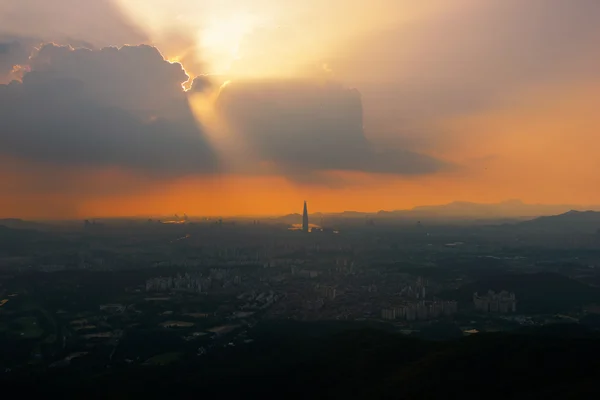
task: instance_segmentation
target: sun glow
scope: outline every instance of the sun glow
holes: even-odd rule
[[[222,91],[234,82],[227,80],[220,87],[198,93],[190,93],[188,97],[190,108],[210,145],[212,149],[216,154],[222,167],[229,173],[242,175],[257,174],[264,176],[278,176],[280,172],[274,163],[263,161],[242,133],[232,126],[219,110],[218,103]]]
[[[233,63],[240,58],[240,48],[246,36],[252,33],[259,23],[259,19],[251,14],[243,13],[212,18],[201,31],[199,39],[200,47],[210,60],[208,60],[210,64],[216,71],[221,73],[229,71]]]
[[[251,156],[243,140],[229,125],[220,115],[216,108],[216,103],[223,87],[228,85],[230,81],[227,81],[217,90],[206,93],[193,93],[188,96],[190,107],[210,144],[213,149],[217,154],[223,166],[229,170],[236,171],[240,169],[239,163]]]
[[[150,43],[161,47],[168,54],[181,55],[181,47],[189,51],[184,58],[196,58],[202,66],[195,69],[194,74],[230,74],[236,77],[294,77],[321,68],[323,61],[336,56],[361,33],[386,29],[401,23],[412,22],[432,13],[440,13],[447,7],[440,7],[446,0],[432,0],[428,2],[415,2],[411,0],[371,0],[368,5],[361,1],[349,2],[345,0],[308,0],[297,2],[274,0],[113,0],[133,22],[148,35]],[[457,7],[455,3],[473,2],[473,0],[455,0],[452,4],[453,9]]]

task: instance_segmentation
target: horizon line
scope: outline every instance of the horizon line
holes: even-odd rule
[[[246,218],[279,218],[294,215],[298,215],[302,216],[303,212],[293,212],[277,214],[210,214],[206,215],[196,214],[190,214],[183,212],[176,212],[174,213],[127,215],[84,216],[60,217],[35,217],[1,216],[0,220],[43,221],[51,222],[56,221],[68,222],[73,221],[111,219],[161,219],[167,217],[172,217],[185,214],[191,219]],[[589,211],[600,210],[600,205],[564,204],[542,203],[526,203],[519,199],[510,199],[497,202],[477,202],[458,200],[445,203],[435,204],[427,204],[419,205],[408,208],[388,209],[390,210],[381,209],[374,211],[345,210],[341,211],[315,211],[307,215],[324,214],[328,214],[332,215],[347,213],[377,214],[383,212],[390,212],[411,211],[425,207],[441,207],[459,203],[463,203],[475,205],[500,205],[510,203],[519,203],[526,206],[539,207],[564,207],[570,210]]]

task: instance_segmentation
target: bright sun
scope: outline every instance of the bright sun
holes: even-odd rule
[[[240,51],[246,36],[250,34],[261,25],[267,23],[271,18],[269,13],[257,12],[253,5],[242,8],[244,1],[237,0],[115,0],[132,19],[136,23],[148,31],[153,40],[161,40],[172,32],[176,32],[179,36],[183,32],[190,35],[198,46],[198,59],[202,60],[210,70],[205,73],[227,73],[233,64],[240,56]]]
[[[216,72],[225,72],[229,70],[234,62],[240,57],[240,48],[246,36],[252,33],[259,22],[255,16],[248,14],[234,14],[217,18],[216,17],[208,21],[205,28],[201,30],[199,40],[204,57],[210,58],[209,63]]]

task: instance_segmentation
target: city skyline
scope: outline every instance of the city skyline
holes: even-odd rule
[[[511,199],[496,203],[475,203],[460,201],[441,204],[431,204],[402,209],[388,209],[360,210],[345,209],[341,211],[335,211],[319,209],[307,212],[307,216],[347,217],[354,218],[361,216],[366,218],[378,216],[383,219],[398,217],[410,219],[420,219],[443,220],[448,218],[469,220],[478,219],[491,221],[507,219],[526,219],[536,217],[562,214],[572,211],[600,211],[600,205],[585,204],[529,204],[516,199]],[[147,213],[138,213],[115,215],[85,215],[69,218],[56,218],[39,216],[25,217],[12,214],[0,215],[0,219],[8,220],[19,219],[44,221],[75,220],[84,220],[92,223],[96,220],[109,219],[152,219],[168,221],[188,222],[200,219],[218,220],[223,218],[236,219],[247,219],[256,222],[260,219],[273,219],[299,217],[299,226],[302,230],[304,209],[302,213],[298,212],[297,207],[290,205],[288,212],[279,213],[247,214],[227,214],[219,212],[211,213],[186,213],[186,210],[179,208],[165,212]]]

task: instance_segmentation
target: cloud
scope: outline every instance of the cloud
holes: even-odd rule
[[[180,109],[185,99],[181,86],[188,78],[180,63],[167,63],[157,48],[145,45],[136,46],[108,47],[99,50],[75,49],[67,46],[45,45],[37,52],[30,62],[31,73],[27,76],[30,81],[75,80],[85,83],[81,87],[82,95],[96,102],[134,112],[150,113],[154,115],[164,112],[172,105]]]
[[[359,91],[337,84],[311,81],[273,80],[234,82],[221,88],[216,110],[227,126],[233,126],[240,151],[236,170],[222,162],[229,149],[216,148],[212,140],[221,133],[191,112],[190,103],[194,97],[211,98],[217,94],[212,90],[224,77],[198,76],[192,81],[190,92],[185,92],[181,86],[189,78],[180,64],[168,62],[157,48],[145,45],[91,49],[45,44],[21,61],[27,68],[22,81],[0,86],[0,181],[0,191],[11,194],[0,202],[29,216],[43,203],[52,204],[52,213],[60,212],[61,216],[80,215],[86,204],[105,198],[117,203],[117,198],[145,193],[157,195],[159,188],[187,179],[194,182],[233,174],[244,179],[285,179],[296,184],[326,186],[338,189],[352,185],[353,177],[336,172],[382,173],[403,175],[432,174],[446,168],[446,164],[430,157],[401,149],[381,151],[374,148],[363,132],[362,103]],[[2,48],[2,54],[10,54],[16,41]]]
[[[441,133],[431,128],[431,123],[443,118],[482,112],[511,105],[522,90],[536,86],[597,76],[600,69],[600,56],[597,50],[597,39],[600,35],[600,2],[593,0],[564,1],[560,0],[471,0],[453,8],[365,34],[347,43],[345,50],[338,49],[327,61],[338,78],[360,87],[365,104],[365,117],[367,125],[389,136],[409,137],[420,142],[424,149],[430,150],[440,146]]]
[[[3,0],[0,4],[0,33],[19,37],[36,38],[42,41],[50,41],[66,44],[75,44],[74,41],[90,43],[98,47],[113,45],[138,44],[146,42],[148,38],[144,32],[127,19],[111,0]]]
[[[190,87],[190,92],[195,93],[200,93],[208,91],[213,87],[213,84],[209,77],[205,75],[201,75],[194,78]]]
[[[7,0],[0,5],[0,38],[5,38],[0,55],[0,76],[7,76],[15,65],[25,65],[29,72],[24,75],[22,83],[0,87],[0,101],[10,105],[0,110],[0,126],[8,128],[0,136],[1,153],[38,162],[79,165],[115,166],[169,176],[204,173],[222,170],[202,131],[203,121],[196,121],[189,109],[188,98],[180,88],[189,78],[179,64],[166,62],[155,46],[102,47],[149,41],[147,35],[125,17],[112,1],[57,0],[52,2],[36,0]],[[262,173],[257,164],[275,164],[278,172],[297,182],[325,181],[322,171],[342,170],[381,173],[415,174],[432,173],[444,168],[443,163],[430,157],[404,150],[380,152],[374,149],[364,135],[360,93],[337,86],[280,80],[236,83],[222,93],[219,107],[224,120],[238,131],[244,144],[257,157],[240,160],[244,174]],[[191,93],[205,93],[214,85],[208,77],[201,74],[202,65],[197,58],[197,43],[181,30],[170,29],[157,39],[167,55],[191,65],[195,79],[188,84]],[[49,41],[63,45],[46,44],[35,50],[40,43]],[[261,101],[252,100],[256,96],[263,97]]]
[[[156,49],[148,46],[128,46],[120,48],[106,48],[96,51],[51,45],[45,45],[32,59],[30,65],[31,71],[24,76],[23,82],[0,86],[0,154],[49,164],[114,167],[128,168],[159,176],[172,176],[212,172],[216,170],[216,161],[190,111],[181,84],[188,79],[180,65],[166,62]]]
[[[433,173],[447,167],[443,162],[427,156],[404,150],[390,151],[376,151],[363,133],[363,110],[360,92],[355,89],[348,89],[338,84],[296,80],[257,80],[231,83],[222,90],[218,102],[219,112],[262,161],[272,162],[286,173],[296,176],[310,172],[340,170],[374,173],[408,174],[408,175]]]
[[[160,49],[167,59],[178,62],[185,66],[187,72],[193,77],[200,75],[206,72],[206,67],[200,57],[201,52],[198,45],[196,35],[189,33],[193,32],[192,28],[186,27],[182,25],[181,21],[178,21],[178,28],[171,28],[164,33],[160,34],[155,34],[152,41],[153,45]]]
[[[43,43],[53,43],[93,49],[109,46],[135,45],[149,42],[147,35],[138,27],[128,20],[118,7],[110,0],[1,0],[0,5],[0,83],[6,83],[21,76],[9,74],[15,67],[26,63],[32,52]]]
[[[362,82],[402,84],[409,92],[411,101],[417,95],[426,96],[433,106],[457,110],[471,107],[479,101],[522,85],[568,76],[576,72],[594,73],[598,68],[591,61],[598,62],[596,48],[600,27],[597,23],[600,13],[600,3],[594,0],[577,0],[570,2],[559,0],[492,0],[483,2],[472,0],[469,5],[422,19],[373,32],[349,44],[348,51],[339,53],[341,58],[331,62],[333,69],[349,79]]]
[[[5,105],[0,111],[0,154],[45,164],[126,168],[154,176],[173,177],[225,171],[216,158],[229,156],[215,153],[206,139],[202,120],[197,121],[189,108],[188,97],[191,93],[204,93],[212,84],[206,75],[193,79],[190,92],[184,92],[181,85],[189,79],[180,64],[166,61],[157,49],[148,45],[111,47],[94,50],[48,44],[35,51],[28,64],[29,70],[20,82],[0,86],[0,102]],[[357,90],[347,89],[338,84],[307,81],[265,80],[232,83],[221,90],[216,109],[225,122],[236,131],[243,146],[237,173],[248,174],[265,173],[261,167],[265,163],[275,166],[280,173],[297,182],[331,182],[321,171],[355,171],[371,173],[412,174],[434,173],[445,167],[443,163],[430,157],[403,150],[382,152],[373,149],[363,132],[361,96]]]
[[[0,84],[9,82],[21,76],[16,75],[12,72],[20,67],[17,66],[27,63],[33,44],[31,40],[25,40],[21,38],[5,35],[0,35]]]

